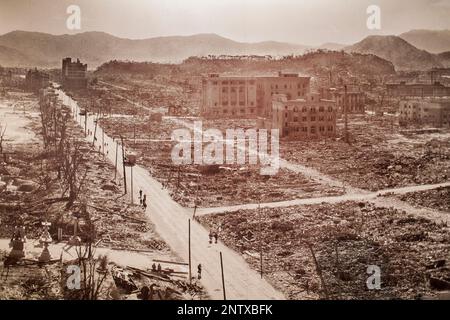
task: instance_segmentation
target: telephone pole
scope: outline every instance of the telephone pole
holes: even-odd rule
[[[188,223],[188,247],[189,271],[189,282],[191,285],[192,280],[192,276],[191,261],[191,221],[189,218]]]
[[[344,85],[344,139],[346,143],[349,143],[348,127],[348,123],[347,106],[347,85]]]
[[[222,281],[223,293],[223,297],[225,301],[226,299],[226,294],[225,283],[224,276],[223,263],[222,252],[220,252],[220,261],[221,269]]]

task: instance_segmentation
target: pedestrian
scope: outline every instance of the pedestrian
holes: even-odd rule
[[[146,194],[143,195],[142,204],[146,203]]]
[[[215,244],[219,243],[218,242],[218,233],[216,232],[214,232],[213,236],[215,240]]]
[[[209,236],[209,244],[212,244],[212,240],[213,236],[212,231],[210,231]]]
[[[144,198],[143,202],[142,207],[143,205],[144,211],[145,211],[147,207],[146,201]]]
[[[202,267],[201,264],[198,264],[198,269],[197,267],[198,275],[198,280],[202,279],[201,278]]]
[[[156,272],[156,266],[154,262],[152,265],[152,271],[155,272]]]
[[[158,273],[162,272],[162,269],[160,264],[158,262],[157,268],[157,272],[160,272]]]
[[[140,188],[139,193],[140,206],[141,204],[142,206],[142,191]]]

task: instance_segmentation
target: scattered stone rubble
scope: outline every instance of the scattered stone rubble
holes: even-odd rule
[[[450,290],[446,284],[450,279],[450,238],[449,227],[426,219],[417,218],[391,208],[377,208],[368,203],[347,202],[339,204],[330,204],[241,211],[198,217],[206,227],[219,231],[219,238],[228,245],[240,252],[253,268],[260,271],[260,251],[263,258],[263,274],[273,285],[281,290],[291,299],[307,298],[356,299],[416,299],[427,296],[433,297],[446,290]],[[369,265],[378,265],[381,269],[381,290],[369,290],[366,285],[366,281],[369,276],[366,272]],[[322,285],[308,245],[313,249],[324,280]]]

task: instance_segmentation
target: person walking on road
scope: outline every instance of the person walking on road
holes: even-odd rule
[[[202,267],[201,264],[198,264],[197,270],[198,272],[198,280],[202,279],[201,278]]]

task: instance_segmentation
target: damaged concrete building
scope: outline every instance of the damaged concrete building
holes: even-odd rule
[[[221,117],[230,118],[255,118],[259,116],[269,116],[272,109],[272,96],[276,94],[285,94],[288,100],[305,98],[310,91],[310,77],[300,75],[296,73],[286,73],[280,72],[275,76],[226,76],[218,74],[210,74],[202,80],[202,99],[201,112],[203,116],[210,118],[217,118]]]
[[[62,83],[63,87],[70,89],[83,89],[87,88],[87,78],[86,74],[87,70],[87,64],[82,64],[78,58],[75,63],[71,61],[73,60],[69,57],[62,60]]]
[[[436,127],[450,127],[450,98],[439,98],[435,97],[433,98],[417,99],[401,100],[399,107],[399,125],[406,125],[411,124],[414,125],[422,125]]]
[[[344,88],[321,88],[319,91],[322,98],[328,100],[333,100],[336,102],[337,112],[342,114],[344,113],[345,99],[347,106],[347,112],[353,114],[362,114],[365,112],[366,94],[358,87],[350,86],[346,93]]]
[[[334,137],[336,134],[336,106],[333,100],[322,99],[318,93],[307,94],[306,99],[291,99],[290,101],[286,95],[275,95],[273,98],[272,117],[265,121],[265,128],[278,129],[281,138],[301,140],[314,139],[318,139],[328,137]]]
[[[25,85],[27,89],[28,90],[36,92],[43,88],[48,87],[50,78],[49,74],[43,72],[36,69],[33,70],[29,70],[26,75],[25,80]]]
[[[404,81],[397,84],[386,84],[387,94],[389,97],[398,98],[405,98],[412,97],[410,98],[419,97],[450,97],[450,87],[445,86],[439,82],[435,82],[426,84],[422,83],[414,83],[408,84]]]

